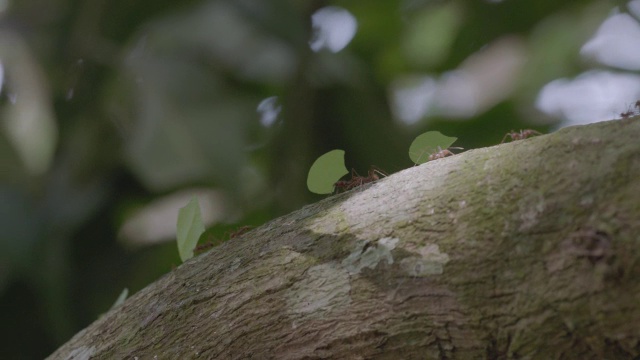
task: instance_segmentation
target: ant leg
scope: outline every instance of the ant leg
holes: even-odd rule
[[[512,140],[514,140],[514,134],[518,134],[516,133],[512,130],[513,131],[506,133],[508,134],[505,134],[500,144],[504,143],[507,138],[507,137],[511,137]]]
[[[370,176],[377,173],[378,174],[384,177],[388,176],[388,174],[386,172],[379,168],[375,166],[371,166],[370,175]]]

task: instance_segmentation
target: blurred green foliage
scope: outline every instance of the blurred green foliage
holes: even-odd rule
[[[507,130],[530,127],[533,120],[544,118],[533,110],[534,97],[542,85],[560,76],[571,76],[591,65],[581,62],[577,52],[613,7],[608,1],[567,0],[513,1],[442,1],[418,0],[390,1],[192,0],[188,1],[11,0],[0,2],[0,59],[2,63],[0,157],[0,310],[2,314],[0,359],[41,359],[107,310],[124,287],[134,293],[180,263],[173,236],[168,230],[147,242],[133,241],[125,225],[137,211],[171,194],[196,187],[212,191],[208,234],[220,234],[239,224],[257,225],[321,198],[306,191],[306,174],[316,157],[336,147],[346,150],[346,166],[364,172],[372,164],[392,173],[413,165],[406,155],[412,139],[428,129],[459,137],[457,144],[467,149],[497,144]],[[449,98],[459,115],[436,105],[423,112],[409,112],[393,91],[422,86],[461,67],[492,65],[500,67],[496,73],[479,72],[498,85],[482,89],[488,100],[469,111],[469,98]],[[338,5],[351,13],[359,24],[354,38],[343,51],[310,51],[312,33],[311,16],[319,7]],[[554,120],[534,125],[539,131],[549,130]],[[162,220],[146,227],[162,229]],[[498,61],[516,59],[504,66]],[[175,224],[175,213],[166,220]]]

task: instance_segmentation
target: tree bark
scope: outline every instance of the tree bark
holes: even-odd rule
[[[188,261],[93,323],[52,354],[49,359],[463,359],[635,359],[640,353],[640,119],[634,118],[561,129],[549,135],[467,152],[407,169],[370,185],[328,198],[273,221]]]

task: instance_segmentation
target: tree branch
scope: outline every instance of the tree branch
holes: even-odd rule
[[[56,351],[49,359],[87,358],[106,359],[270,358],[281,359],[357,358],[378,359],[510,358],[629,359],[640,356],[640,266],[640,120],[635,118],[562,129],[556,133],[493,147],[474,150],[402,171],[363,188],[337,195],[270,222],[203,255],[190,260],[109,312]]]

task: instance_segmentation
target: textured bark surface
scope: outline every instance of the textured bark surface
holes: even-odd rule
[[[189,261],[127,300],[124,304],[106,314],[57,350],[49,359],[243,359],[483,359],[633,359],[640,354],[640,119],[627,119],[559,130],[555,133],[493,147],[474,150],[398,172],[370,186],[334,196],[273,221]]]

